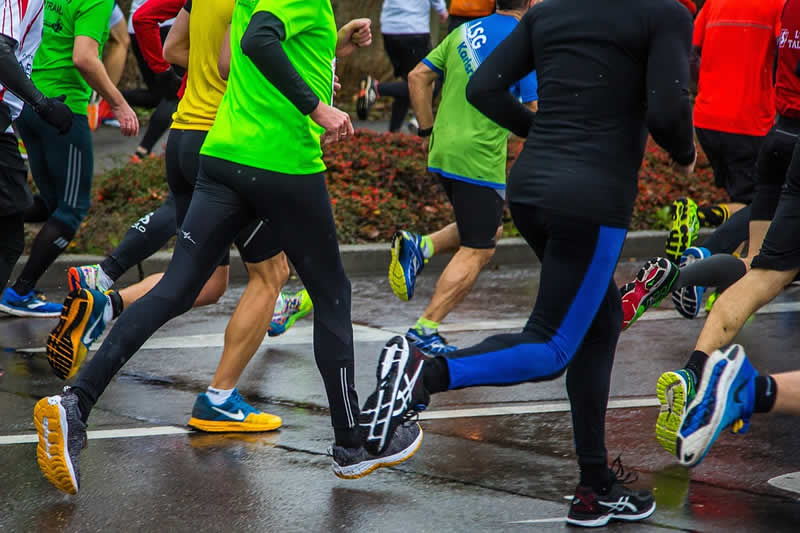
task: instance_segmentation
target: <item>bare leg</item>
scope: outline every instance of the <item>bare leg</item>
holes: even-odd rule
[[[729,210],[729,214],[731,215],[742,209],[747,206],[745,205],[747,204],[732,202],[726,203],[726,206],[727,204]]]
[[[772,412],[776,412],[798,416],[800,413],[800,371],[795,371],[772,375],[777,385],[777,394],[774,406]]]
[[[495,249],[479,249],[460,247],[450,261],[437,282],[432,299],[422,316],[426,319],[437,323],[442,321],[447,315],[471,290],[480,272],[493,256]]]
[[[758,269],[752,269],[740,280],[723,292],[713,307],[707,319],[699,338],[695,349],[708,354],[731,343],[746,321],[753,313],[776,297],[794,278],[800,269],[796,269],[789,271],[778,271]]]
[[[218,266],[204,286],[194,303],[192,307],[199,307],[216,303],[228,287],[229,266]],[[126,308],[146,294],[160,281],[164,274],[162,273],[157,273],[149,276],[140,282],[118,291]]]
[[[277,296],[289,277],[289,268],[285,254],[281,253],[265,261],[247,264],[250,279],[227,326],[222,357],[210,386],[219,389],[231,389],[235,387],[246,366],[259,347],[267,332]]]
[[[749,223],[749,235],[748,254],[746,258],[743,258],[749,270],[752,261],[758,254],[762,245],[770,225],[772,221],[764,220],[756,220]]]
[[[460,246],[460,238],[456,223],[452,223],[429,235],[433,243],[434,249],[434,254],[439,254],[454,251]]]

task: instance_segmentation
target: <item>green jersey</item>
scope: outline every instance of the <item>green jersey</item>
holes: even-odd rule
[[[502,128],[474,108],[466,99],[466,86],[471,76],[500,42],[507,37],[518,23],[516,18],[506,15],[493,14],[461,25],[449,34],[422,62],[444,78],[442,96],[431,136],[428,162],[429,170],[443,176],[497,189],[504,189],[506,180],[506,159],[508,131]],[[526,103],[537,99],[536,75],[532,72],[512,87],[512,93]]]
[[[76,36],[87,36],[98,42],[100,54],[109,34],[109,22],[115,0],[46,0],[44,10],[44,25],[42,35],[42,42],[36,54],[33,65],[32,79],[36,86],[48,97],[56,97],[66,95],[66,103],[75,114],[86,115],[88,103],[91,96],[91,89],[73,64],[73,44]]]
[[[280,173],[299,175],[319,173],[325,171],[319,137],[325,130],[304,115],[267,80],[249,58],[244,55],[239,44],[252,16],[258,11],[270,12],[284,23],[286,35],[282,44],[287,56],[299,74],[322,102],[331,103],[337,39],[337,32],[330,0],[236,0],[231,23],[231,63],[228,84],[213,125],[201,150],[201,154]]]

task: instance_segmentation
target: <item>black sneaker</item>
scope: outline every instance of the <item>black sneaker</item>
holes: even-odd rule
[[[364,446],[371,455],[382,455],[388,448],[398,426],[413,417],[417,411],[424,410],[429,402],[429,394],[424,388],[420,379],[423,362],[430,358],[413,345],[410,347],[407,339],[401,336],[395,336],[385,346],[378,361],[376,389],[366,400],[359,416],[359,422],[364,435]]]
[[[598,493],[591,487],[578,485],[567,518],[567,523],[578,526],[587,527],[601,527],[607,525],[610,520],[629,521],[636,521],[643,520],[649,517],[655,512],[656,504],[652,495],[649,491],[634,491],[624,486],[637,480],[637,475],[625,474],[619,456],[614,462],[609,472],[611,484],[605,491]]]
[[[360,86],[357,103],[357,117],[362,121],[367,119],[370,107],[374,104],[377,98],[376,83],[374,79],[371,76],[367,75],[360,80]]]
[[[423,437],[423,431],[415,421],[398,426],[395,431],[391,443],[384,452],[378,455],[373,455],[363,448],[346,448],[334,445],[328,450],[333,459],[333,470],[336,476],[346,479],[356,479],[366,476],[378,468],[394,466],[407,460],[414,455],[421,444]]]

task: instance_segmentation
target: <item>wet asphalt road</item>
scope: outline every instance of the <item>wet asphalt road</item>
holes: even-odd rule
[[[340,480],[332,475],[325,451],[332,438],[322,386],[312,355],[310,319],[301,321],[285,336],[265,341],[241,380],[240,391],[257,406],[284,418],[282,430],[268,434],[209,435],[196,433],[92,439],[81,456],[82,488],[77,498],[63,495],[50,486],[37,470],[34,443],[9,444],[7,436],[33,436],[32,407],[39,397],[58,392],[63,383],[52,375],[40,347],[54,321],[0,318],[0,346],[22,350],[0,352],[0,531],[437,531],[516,531],[561,529],[577,476],[564,381],[457,391],[437,396],[427,415],[441,418],[422,420],[426,438],[418,454],[408,462],[355,481]],[[749,435],[724,435],[703,464],[692,472],[677,466],[651,435],[655,419],[654,384],[661,371],[681,365],[692,348],[703,322],[674,319],[666,306],[621,335],[612,386],[612,400],[629,402],[609,411],[607,429],[609,454],[640,473],[636,486],[654,489],[659,510],[647,523],[613,525],[609,529],[631,531],[800,531],[799,494],[770,486],[769,479],[800,470],[797,454],[800,426],[795,419],[775,416],[756,419]],[[218,305],[192,311],[168,324],[126,365],[93,411],[89,430],[185,428],[196,394],[204,390],[221,354],[221,335],[243,287],[232,287]],[[536,294],[537,275],[522,269],[501,268],[483,274],[476,289],[446,323],[449,341],[467,346],[490,334],[517,329],[525,319]],[[394,332],[404,332],[423,310],[436,278],[424,273],[413,301],[405,305],[394,298],[383,278],[353,278],[357,384],[362,400],[374,385],[374,362],[383,343]],[[739,337],[756,367],[765,373],[795,368],[800,315],[792,306],[800,290],[794,287],[781,296],[784,311],[757,315]],[[635,265],[623,264],[618,271],[618,282],[627,278]],[[513,414],[493,415],[480,409],[503,407]]]

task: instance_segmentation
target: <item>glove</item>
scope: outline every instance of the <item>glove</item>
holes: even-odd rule
[[[177,95],[182,83],[182,79],[171,66],[165,71],[155,75],[155,83],[157,88],[160,92],[162,97],[169,100],[177,99]]]
[[[66,95],[62,95],[56,98],[47,98],[39,105],[35,109],[36,113],[44,120],[56,128],[61,135],[65,134],[70,130],[73,119],[73,114],[69,107],[64,103],[66,99]]]

